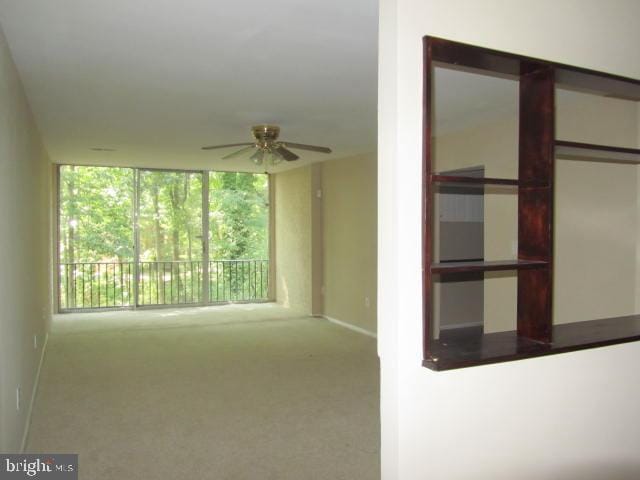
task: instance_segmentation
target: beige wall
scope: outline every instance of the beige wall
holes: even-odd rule
[[[640,468],[637,453],[640,449],[638,400],[640,391],[635,364],[640,360],[639,342],[552,356],[437,373],[422,367],[421,219],[422,75],[422,35],[431,35],[638,78],[640,70],[637,51],[640,44],[640,31],[632,19],[640,18],[640,3],[634,0],[609,1],[605,9],[599,0],[538,1],[462,0],[381,0],[379,84],[379,290],[378,345],[381,361],[382,480],[409,479],[547,479],[592,480],[604,478],[635,479]]]
[[[377,225],[377,162],[374,154],[341,159],[322,163],[323,206],[324,210],[324,315],[362,328],[371,332],[376,332],[376,306],[377,302],[376,289],[377,265],[376,231]]]
[[[49,218],[51,169],[4,37],[0,30],[0,266],[0,400],[0,452],[19,452],[26,427],[28,410],[50,315],[50,268],[49,255],[50,241]],[[16,388],[21,387],[21,403],[19,411],[16,404]],[[34,349],[34,335],[38,340]]]
[[[308,166],[273,175],[273,187],[275,191],[275,253],[276,299],[278,303],[304,314],[311,314],[312,308],[312,224],[311,187],[312,169]]]
[[[555,197],[554,288],[554,323],[562,323],[636,314],[636,264],[629,259],[635,258],[640,238],[637,234],[638,209],[637,166],[566,160],[558,159],[556,163]],[[562,139],[581,142],[632,147],[638,142],[637,104],[632,102],[561,91],[558,93],[557,136]]]
[[[636,311],[640,313],[640,244],[636,246],[636,276],[635,280],[636,294]],[[637,174],[637,187],[638,191],[637,202],[637,209],[639,216],[636,221],[636,235],[640,240],[640,171]],[[637,109],[638,140],[637,145],[640,149],[640,104],[638,104]]]
[[[324,295],[323,291],[324,279],[324,265],[325,257],[323,232],[324,228],[325,219],[322,194],[323,184],[323,168],[321,164],[315,164],[310,167],[311,171],[311,239],[312,246],[311,249],[312,258],[311,273],[311,311],[312,315],[322,315],[324,312]]]
[[[376,333],[376,214],[377,210],[376,189],[376,158],[374,154],[333,160],[273,175],[275,206],[275,266],[276,298],[278,303],[305,314],[322,315]]]

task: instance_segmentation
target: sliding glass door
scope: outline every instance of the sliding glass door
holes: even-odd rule
[[[166,171],[139,170],[137,247],[138,257],[138,305],[165,305],[198,304],[203,301],[202,294],[204,273],[203,262],[202,219],[203,173]]]
[[[264,301],[269,299],[269,183],[267,175],[232,172],[184,171],[72,166],[60,166],[58,177],[58,303],[60,312],[84,309],[129,308],[180,305],[199,305],[215,303]]]
[[[209,264],[209,298],[211,302],[258,300],[268,298],[269,263],[269,204],[268,175],[231,172],[210,172],[209,177],[209,252],[211,260]]]
[[[58,283],[59,310],[127,307],[135,304],[134,228],[133,220],[134,204],[134,170],[126,168],[60,166],[58,178],[58,266],[59,270]]]

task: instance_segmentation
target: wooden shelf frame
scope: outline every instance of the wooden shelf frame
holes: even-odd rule
[[[566,158],[574,160],[578,160],[604,162],[613,163],[640,164],[640,149],[619,147],[575,142],[560,140],[555,140],[555,155],[559,158]]]
[[[436,274],[443,273],[447,274],[454,273],[479,272],[494,271],[505,271],[541,268],[547,267],[547,262],[541,261],[513,260],[503,260],[499,261],[469,261],[453,262],[453,261],[431,264],[431,273]]]
[[[584,321],[553,326],[553,341],[548,343],[534,341],[518,336],[516,331],[483,334],[477,329],[468,329],[462,332],[443,332],[439,340],[434,342],[431,356],[423,361],[423,366],[436,370],[445,370],[510,361],[619,344],[640,340],[640,315]]]
[[[472,177],[448,175],[431,174],[431,183],[452,184],[463,184],[490,185],[513,186],[519,186],[520,184],[519,180],[515,179],[494,178],[484,177]]]
[[[565,325],[552,325],[554,167],[555,157],[577,160],[640,164],[640,150],[559,140],[555,138],[555,90],[557,86],[594,94],[640,102],[640,80],[633,79],[427,36],[423,40],[424,67],[423,82],[423,213],[422,217],[423,259],[423,366],[436,370],[464,367],[513,360],[631,341],[640,340],[640,316],[588,321]],[[519,148],[518,179],[478,178],[436,174],[433,170],[433,70],[436,65],[501,77],[509,76],[519,81]],[[517,187],[518,203],[518,260],[433,263],[433,196],[439,184],[498,185]],[[435,275],[493,271],[514,269],[517,273],[517,330],[501,333],[459,338],[449,341],[442,336],[436,341],[433,334],[433,281]]]

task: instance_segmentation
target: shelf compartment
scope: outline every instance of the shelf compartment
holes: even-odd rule
[[[433,274],[446,273],[480,272],[481,271],[496,271],[515,270],[537,268],[542,268],[547,266],[549,262],[543,261],[519,260],[502,260],[498,261],[469,261],[453,262],[435,263],[431,265],[431,271]]]
[[[640,149],[618,147],[558,140],[555,141],[555,155],[560,158],[566,158],[574,160],[593,161],[615,163],[619,163],[640,164]]]
[[[516,331],[482,334],[479,329],[463,328],[442,333],[440,339],[432,342],[431,355],[422,362],[425,367],[435,370],[445,370],[538,357],[546,355],[557,354],[636,341],[640,340],[640,314],[622,317],[618,317],[578,322],[553,326],[553,339],[551,343],[538,342],[519,336]]]

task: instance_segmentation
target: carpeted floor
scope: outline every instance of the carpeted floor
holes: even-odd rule
[[[298,317],[272,304],[165,310],[63,315],[55,318],[42,370],[27,447],[28,452],[79,453],[80,478],[93,480],[176,479],[263,480],[366,480],[379,478],[379,382],[375,340],[317,318]]]

